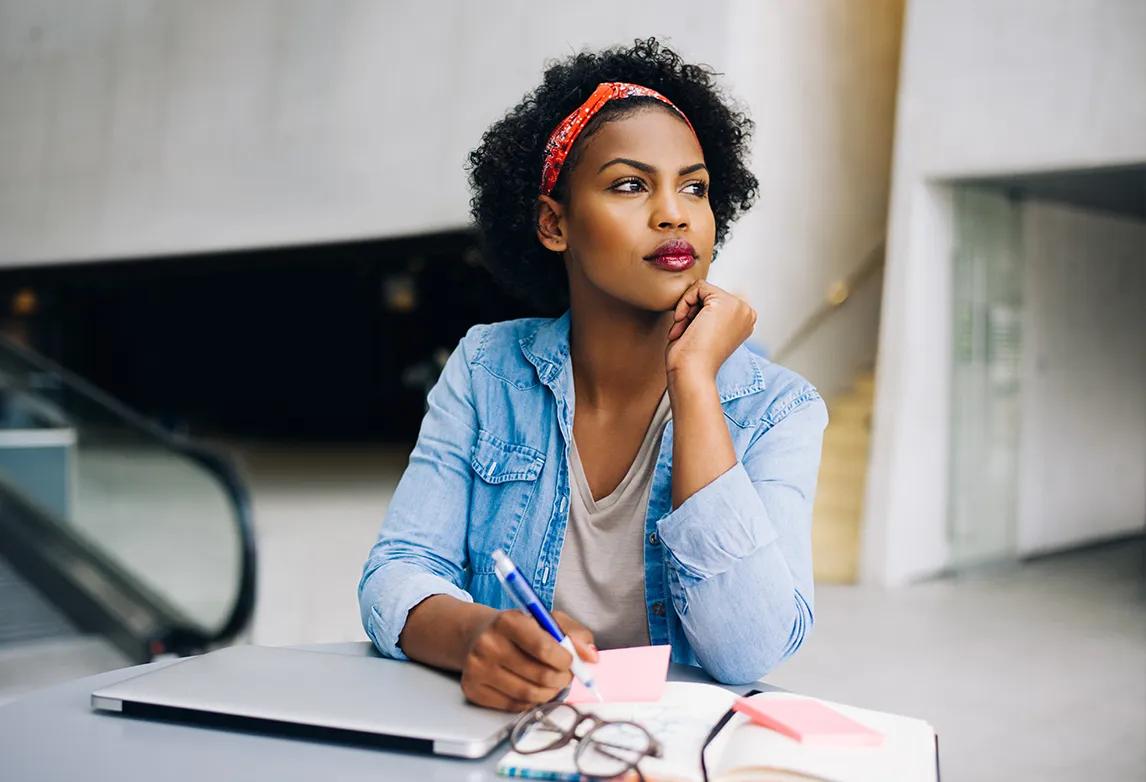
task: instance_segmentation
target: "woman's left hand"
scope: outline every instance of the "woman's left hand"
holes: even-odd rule
[[[666,353],[666,368],[670,376],[677,374],[698,373],[707,378],[714,378],[721,365],[752,333],[756,320],[756,312],[747,302],[704,280],[698,280],[688,288],[677,303],[674,313],[674,323],[669,332]]]

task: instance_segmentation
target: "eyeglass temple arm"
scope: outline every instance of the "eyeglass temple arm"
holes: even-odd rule
[[[729,709],[714,726],[709,733],[704,741],[700,750],[700,763],[704,782],[709,782],[709,777],[705,757],[705,751],[709,745],[733,717],[736,713],[734,709]],[[746,693],[743,697],[751,697],[764,691],[753,689]]]

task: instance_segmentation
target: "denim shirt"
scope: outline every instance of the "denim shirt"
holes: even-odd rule
[[[573,429],[574,405],[569,339],[570,313],[555,319],[528,318],[472,327],[452,353],[429,396],[419,435],[364,567],[357,591],[365,631],[383,655],[406,659],[397,643],[409,611],[430,595],[441,594],[502,609],[514,607],[494,574],[492,551],[503,548],[550,609],[569,515],[569,445]],[[811,513],[827,411],[817,391],[799,375],[758,357],[742,345],[722,364],[716,379],[720,401],[737,457],[735,465],[672,509],[672,420],[662,435],[645,519],[644,576],[649,638],[652,644],[672,644],[672,661],[700,666],[720,682],[737,683],[757,680],[799,647],[812,625]]]

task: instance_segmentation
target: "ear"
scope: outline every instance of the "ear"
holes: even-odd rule
[[[564,220],[564,207],[552,197],[539,194],[535,209],[537,236],[542,245],[553,252],[564,252],[567,248]]]

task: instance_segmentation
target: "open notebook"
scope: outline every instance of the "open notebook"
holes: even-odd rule
[[[916,719],[821,701],[846,716],[884,735],[880,746],[826,747],[803,744],[778,732],[752,723],[744,716],[737,713],[708,748],[706,755],[711,780],[829,780],[833,782],[905,780],[937,781],[934,732],[929,723]],[[731,706],[737,696],[719,686],[669,681],[659,702],[583,704],[577,707],[606,719],[631,719],[645,726],[664,746],[663,758],[647,758],[639,765],[646,778],[676,782],[699,782],[702,778],[699,763],[699,749],[711,728]],[[574,744],[556,750],[530,755],[509,752],[498,762],[499,775],[539,779],[578,780],[573,757]],[[765,693],[753,697],[757,699],[802,697],[784,693]]]

